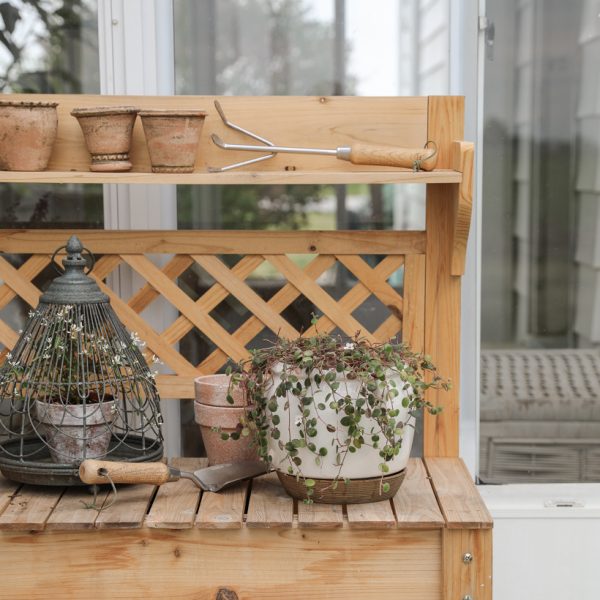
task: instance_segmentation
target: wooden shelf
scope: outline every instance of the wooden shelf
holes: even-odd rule
[[[362,171],[233,171],[222,173],[195,172],[188,174],[156,174],[149,172],[109,173],[98,173],[86,171],[0,172],[0,182],[10,183],[85,184],[113,183],[126,184],[168,184],[191,185],[239,185],[298,184],[345,184],[360,183],[373,184],[394,183],[445,184],[462,182],[462,173],[448,169],[440,169],[429,172],[415,172],[408,170]]]

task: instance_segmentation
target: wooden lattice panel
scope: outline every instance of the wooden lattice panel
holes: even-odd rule
[[[99,257],[91,275],[110,298],[114,309],[127,328],[145,341],[148,356],[156,355],[173,374],[158,376],[159,390],[164,398],[193,398],[193,379],[199,375],[218,372],[231,360],[238,361],[248,356],[247,347],[262,331],[289,338],[338,331],[350,337],[360,335],[374,342],[381,342],[399,336],[416,350],[423,349],[425,264],[425,236],[423,232],[287,232],[283,233],[245,232],[135,232],[81,231],[77,234],[89,249]],[[5,256],[0,256],[0,337],[4,355],[16,344],[19,335],[3,318],[6,308],[17,296],[34,309],[42,292],[33,281],[51,263],[53,251],[65,241],[63,231],[5,231],[0,235],[1,249],[6,254],[29,255],[17,269]],[[108,285],[106,279],[122,265],[126,265],[145,282],[128,300],[121,299]],[[178,343],[193,329],[197,329],[215,348],[194,365],[177,350]],[[167,328],[158,332],[144,319],[143,312],[162,296],[179,314]],[[269,300],[263,299],[251,286],[248,278],[265,263],[283,282]],[[284,317],[284,311],[294,302],[303,296],[314,308],[317,322],[300,331]],[[240,326],[226,328],[212,312],[230,296],[247,310],[248,316]],[[192,267],[198,267],[210,277],[211,283],[195,300],[178,285],[178,278]],[[334,298],[320,282],[320,278],[338,264],[350,274],[350,288],[339,298]],[[390,313],[372,331],[352,314],[372,296]],[[400,270],[403,278],[402,295],[387,280]],[[166,264],[160,267],[148,257],[167,254]],[[309,255],[300,267],[289,255]],[[222,259],[228,255],[240,255],[231,267]],[[368,261],[368,256],[382,256],[380,261]]]

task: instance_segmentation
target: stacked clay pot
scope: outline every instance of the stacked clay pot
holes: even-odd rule
[[[226,440],[222,439],[221,433],[232,433],[239,429],[239,423],[248,408],[245,395],[239,388],[233,387],[230,392],[230,376],[218,374],[198,377],[195,381],[195,401],[194,405],[195,419],[199,425],[208,459],[209,465],[252,460],[259,460],[255,447],[252,443],[252,436],[241,437],[237,440],[230,439]],[[233,399],[233,405],[226,400],[229,393]],[[221,431],[214,431],[217,427]]]

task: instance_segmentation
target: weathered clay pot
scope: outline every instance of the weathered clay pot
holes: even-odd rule
[[[111,439],[111,424],[117,411],[115,401],[107,401],[82,405],[65,405],[59,402],[46,402],[37,400],[35,406],[37,419],[41,425],[41,431],[49,448],[52,461],[56,463],[77,463],[86,458],[99,458],[106,455]]]
[[[129,157],[133,129],[139,108],[124,106],[111,107],[76,108],[70,114],[77,118],[84,135],[86,146],[91,155],[92,161],[89,170],[99,172],[116,172],[129,171],[132,166]]]
[[[142,121],[153,172],[164,173],[193,173],[202,127],[207,113],[197,110],[144,110],[139,113]]]
[[[245,397],[242,391],[234,388],[231,394],[234,400],[234,404],[229,404],[226,399],[229,386],[230,377],[225,375],[211,375],[197,378],[195,382],[196,400],[194,404],[195,420],[199,425],[208,459],[209,465],[250,460],[259,460],[255,446],[251,443],[251,437],[241,437],[237,440],[223,440],[219,432],[212,430],[217,426],[224,433],[231,433],[238,429],[239,424],[247,409]]]
[[[54,142],[56,138],[58,122],[56,103],[8,102],[0,101],[0,170],[11,171],[42,171],[47,168]]]

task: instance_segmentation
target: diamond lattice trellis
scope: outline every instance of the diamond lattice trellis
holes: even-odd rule
[[[214,243],[214,253],[200,252],[191,244],[190,252],[183,253],[179,232],[170,233],[171,243],[164,244],[164,253],[172,256],[161,269],[146,254],[157,254],[157,244],[135,244],[135,232],[104,233],[105,239],[96,247],[86,239],[86,232],[79,232],[86,244],[100,256],[91,275],[110,298],[115,311],[128,329],[135,331],[146,343],[149,356],[156,355],[173,374],[159,377],[159,389],[163,397],[193,397],[193,377],[219,371],[229,359],[240,360],[248,355],[247,345],[264,331],[287,337],[337,331],[353,337],[357,333],[373,341],[386,341],[400,334],[416,351],[422,349],[424,280],[424,256],[421,252],[421,232],[370,232],[371,238],[358,236],[354,244],[335,244],[335,231],[329,244],[326,234],[311,232],[287,233],[279,243],[269,244],[261,232],[220,232],[222,243]],[[18,297],[32,307],[36,306],[41,292],[32,281],[52,262],[51,253],[41,252],[28,257],[18,269],[0,255],[0,340],[4,354],[12,348],[19,334],[7,324],[4,313],[7,306]],[[126,301],[119,297],[104,282],[121,265],[127,265],[146,282]],[[193,364],[176,349],[176,345],[195,327],[215,346],[198,364]],[[156,331],[144,320],[142,313],[161,296],[178,311],[179,315],[163,332]],[[251,287],[248,279],[265,262],[283,278],[281,286],[267,301]],[[319,316],[317,322],[301,332],[281,314],[300,297],[306,298]],[[210,277],[212,284],[195,300],[177,285],[177,279],[194,264]],[[227,328],[211,312],[230,296],[247,309],[249,315],[242,324]],[[387,315],[373,331],[368,330],[352,313],[372,297],[387,308]],[[336,299],[318,281],[338,263],[349,273],[350,289]],[[220,256],[224,254],[240,254],[240,242],[228,248],[224,242],[243,235],[247,252],[232,267],[227,266]],[[300,267],[288,255],[305,248],[304,254],[314,255],[305,267]],[[403,295],[399,293],[387,280],[400,269],[403,273]],[[386,254],[376,266],[369,265],[365,256]],[[397,243],[386,253],[381,251],[382,238],[386,243],[394,239]]]

